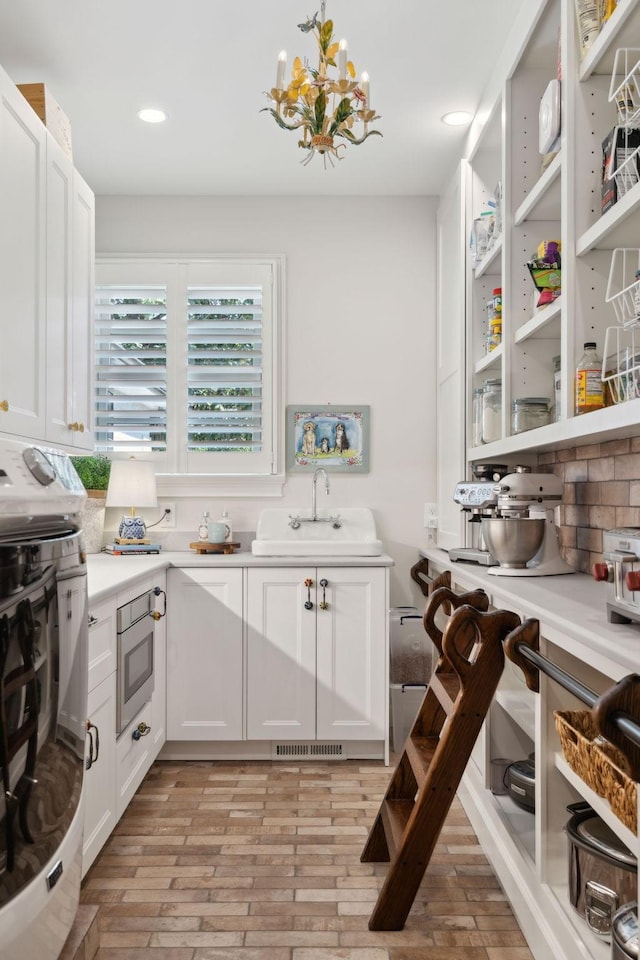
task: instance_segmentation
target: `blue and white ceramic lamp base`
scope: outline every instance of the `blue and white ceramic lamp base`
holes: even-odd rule
[[[118,532],[118,536],[122,539],[141,540],[146,537],[146,526],[142,517],[138,516],[123,516],[121,520]]]

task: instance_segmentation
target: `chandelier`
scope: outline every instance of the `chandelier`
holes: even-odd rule
[[[356,72],[353,64],[347,57],[347,44],[345,40],[333,41],[333,20],[325,20],[326,0],[322,0],[320,21],[317,13],[305,22],[298,25],[302,33],[314,35],[318,48],[318,68],[311,67],[307,59],[295,58],[289,82],[285,86],[286,52],[282,51],[278,57],[276,84],[266,95],[273,105],[262,109],[269,112],[282,129],[303,133],[297,145],[309,152],[302,162],[307,165],[316,153],[322,155],[325,165],[327,157],[333,166],[333,158],[342,159],[338,151],[348,144],[359,145],[372,135],[383,135],[377,130],[369,129],[369,124],[380,117],[370,107],[368,74],[362,73],[359,81],[355,80]],[[337,138],[345,142],[336,144]],[[335,75],[328,75],[331,69]]]

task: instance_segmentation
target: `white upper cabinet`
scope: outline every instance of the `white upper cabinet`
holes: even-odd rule
[[[92,450],[91,403],[91,354],[94,266],[94,199],[92,193],[17,87],[0,69],[0,431],[73,449]]]
[[[23,96],[5,74],[0,71],[0,419],[0,431],[32,438],[44,438],[46,393],[45,382],[45,206],[46,130]]]

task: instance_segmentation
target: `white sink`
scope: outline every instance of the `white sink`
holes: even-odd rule
[[[307,508],[278,508],[262,510],[257,525],[256,538],[252,543],[252,554],[260,556],[379,556],[383,552],[382,543],[376,536],[375,523],[371,509],[350,507],[330,510],[322,509],[317,511],[318,520],[311,521],[311,510]],[[291,517],[302,519],[299,526],[291,527]],[[340,526],[336,529],[329,518],[339,517]]]

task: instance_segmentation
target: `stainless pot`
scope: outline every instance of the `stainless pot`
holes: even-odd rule
[[[591,930],[599,936],[610,939],[613,915],[621,905],[630,902],[637,892],[637,860],[607,825],[597,816],[587,803],[575,803],[566,808],[573,814],[566,826],[566,831],[569,842],[569,896],[571,904],[587,923]]]

